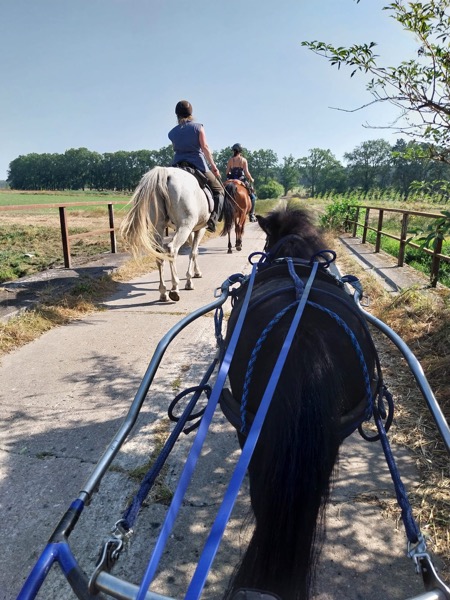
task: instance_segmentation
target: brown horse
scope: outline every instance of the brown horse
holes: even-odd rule
[[[236,239],[235,247],[237,251],[242,251],[242,239],[244,232],[247,216],[251,210],[251,199],[247,188],[243,182],[239,180],[229,180],[225,186],[225,194],[234,204],[234,220]],[[228,227],[224,227],[221,235],[225,236],[228,233],[228,253],[232,253],[231,234],[231,225]]]

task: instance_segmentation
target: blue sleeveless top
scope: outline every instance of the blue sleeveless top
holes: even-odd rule
[[[202,172],[209,171],[205,157],[201,149],[199,141],[199,132],[202,124],[191,121],[175,126],[169,133],[168,136],[173,145],[175,153],[172,163],[173,166],[182,161],[187,161]]]

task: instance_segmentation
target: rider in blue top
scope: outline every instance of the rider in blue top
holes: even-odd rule
[[[204,173],[208,180],[208,184],[212,189],[214,201],[214,209],[206,227],[210,231],[214,232],[223,204],[223,186],[219,179],[220,175],[208,146],[204,129],[202,124],[195,122],[192,115],[192,106],[186,99],[178,102],[175,108],[175,112],[179,123],[169,132],[168,136],[172,143],[175,153],[172,165],[175,166],[181,163],[186,163]]]

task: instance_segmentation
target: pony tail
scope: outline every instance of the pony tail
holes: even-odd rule
[[[338,409],[342,392],[334,385],[333,368],[317,337],[308,345],[302,336],[301,352],[290,352],[284,369],[299,376],[284,379],[283,387],[277,388],[249,468],[252,505],[256,523],[252,538],[243,558],[229,586],[226,597],[230,599],[239,588],[252,588],[274,593],[284,600],[307,600],[314,583],[316,565],[325,533],[325,510],[329,497],[331,477],[338,455],[340,441],[338,433]]]
[[[120,232],[135,258],[142,252],[147,252],[159,259],[171,259],[164,250],[161,239],[152,222],[156,222],[161,202],[165,206],[168,201],[167,176],[165,167],[155,167],[142,177],[128,205],[133,205],[121,223]]]

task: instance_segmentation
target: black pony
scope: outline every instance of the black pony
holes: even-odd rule
[[[370,415],[372,402],[377,386],[376,352],[363,317],[340,281],[322,264],[316,275],[259,437],[249,468],[251,504],[255,515],[255,530],[245,554],[230,583],[227,597],[252,598],[253,594],[237,590],[262,590],[272,595],[255,597],[279,597],[283,600],[305,600],[310,596],[314,580],[314,572],[325,530],[324,511],[329,495],[332,476],[341,442]],[[238,430],[241,446],[245,441],[246,435],[260,402],[295,312],[298,279],[303,287],[311,272],[311,265],[326,247],[306,211],[286,208],[257,219],[267,236],[266,257],[256,277],[250,303],[229,372],[231,391],[225,390],[221,403],[225,414]],[[229,340],[241,308],[246,289],[245,284],[239,291],[229,319],[227,334]],[[246,404],[243,410],[241,402],[244,395]],[[247,372],[251,363],[251,378]]]

